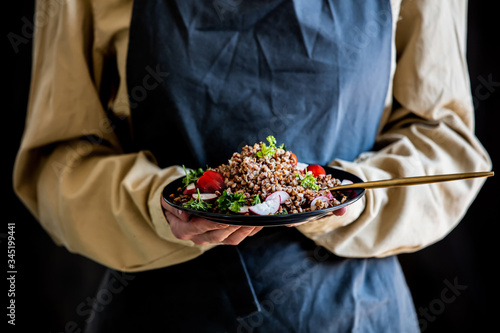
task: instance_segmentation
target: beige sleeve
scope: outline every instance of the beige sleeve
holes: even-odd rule
[[[375,180],[399,177],[491,170],[491,162],[487,153],[474,135],[474,117],[465,54],[467,2],[463,0],[444,1],[422,0],[402,2],[396,33],[396,67],[393,83],[393,96],[397,104],[385,118],[374,151],[364,153],[354,162],[336,160],[332,164],[355,174],[365,180]],[[443,238],[457,225],[478,193],[485,179],[478,179],[398,188],[368,190],[363,200],[353,205],[352,210],[346,217],[334,217],[300,226],[298,230],[338,255],[349,257],[361,257],[384,256],[418,250]]]
[[[17,194],[57,244],[106,266],[125,271],[146,270],[170,265],[194,258],[210,247],[196,246],[192,242],[179,240],[172,235],[161,210],[160,193],[166,184],[184,174],[182,168],[175,166],[165,169],[159,169],[150,153],[144,152],[125,154],[121,142],[107,116],[107,99],[99,85],[110,77],[121,77],[115,72],[124,66],[132,1],[73,1],[67,2],[37,1],[35,17],[44,18],[35,25],[34,47],[31,88],[25,131],[14,169],[14,187]],[[117,82],[115,88],[123,94],[124,84]]]

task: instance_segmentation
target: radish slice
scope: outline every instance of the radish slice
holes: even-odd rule
[[[276,196],[280,196],[281,200],[281,202],[284,202],[290,198],[290,195],[285,191],[277,191],[271,194],[266,197],[265,201],[269,200],[273,200]]]
[[[199,198],[204,201],[210,201],[215,199],[219,196],[217,194],[213,193],[200,193],[199,195],[196,193],[195,193],[191,195],[194,199],[198,199]]]
[[[296,166],[296,168],[300,170],[304,170],[308,165],[308,164],[300,162],[298,162]]]
[[[184,189],[183,194],[189,195],[190,194],[196,193],[196,188],[195,183],[191,183]]]
[[[267,198],[264,202],[263,202],[254,206],[252,206],[248,208],[249,212],[250,212],[257,215],[272,215],[276,213],[279,209],[281,202],[281,197],[278,195],[273,198],[268,200]]]
[[[347,179],[343,179],[341,183],[341,185],[346,185],[353,184],[353,182],[352,181]],[[343,190],[345,194],[346,193],[350,193],[353,191],[351,190]]]
[[[341,185],[345,185],[352,184],[354,183],[352,181],[347,179],[343,179],[341,183]]]
[[[330,199],[330,200],[334,198],[333,194],[330,192],[332,191],[326,190],[322,192],[324,195],[325,196],[329,199]]]
[[[317,210],[318,208],[316,204],[319,202],[317,201],[321,201],[323,202],[325,207],[328,205],[329,201],[330,201],[328,197],[323,196],[319,196],[312,201],[310,206],[312,211]]]
[[[238,212],[238,213],[243,214],[245,214],[249,212],[249,206],[242,206]]]

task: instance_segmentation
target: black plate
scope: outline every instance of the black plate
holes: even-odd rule
[[[174,181],[166,186],[163,191],[163,199],[170,205],[176,208],[187,212],[192,215],[198,216],[216,222],[230,225],[245,226],[279,226],[315,220],[322,217],[329,213],[351,204],[360,199],[365,193],[365,189],[359,189],[351,190],[348,196],[348,200],[340,205],[324,209],[301,213],[278,215],[237,215],[223,214],[199,211],[194,210],[175,204],[169,200],[170,194],[178,195],[177,189],[183,186],[182,181],[183,177]],[[325,172],[340,180],[347,179],[355,183],[363,182],[360,178],[349,172],[338,169],[324,166]]]

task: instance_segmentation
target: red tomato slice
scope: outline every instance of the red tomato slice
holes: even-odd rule
[[[296,155],[293,153],[291,153],[290,155],[290,159],[291,158],[293,162],[293,166],[296,166],[298,162]]]
[[[319,175],[326,175],[325,169],[321,166],[317,164],[313,164],[315,165],[308,165],[306,170],[312,172],[315,177],[316,177]]]
[[[217,191],[220,191],[225,188],[224,177],[219,173],[215,171],[211,170],[206,170],[203,174],[196,182],[196,186],[200,191],[202,193],[213,193]]]
[[[215,180],[216,181],[224,183],[224,179],[223,175],[215,171],[211,170],[206,170],[202,176],[209,177]]]

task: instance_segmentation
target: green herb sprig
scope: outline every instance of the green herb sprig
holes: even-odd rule
[[[201,199],[201,195],[200,194],[199,189],[197,189],[197,194],[198,192],[197,199],[193,198],[188,202],[184,204],[184,207],[200,211],[207,211],[212,208],[211,204]]]
[[[242,193],[229,193],[225,189],[221,196],[220,195],[217,199],[217,203],[219,207],[223,210],[230,210],[234,212],[239,212],[242,207],[246,205],[246,198],[244,194]]]
[[[265,139],[269,142],[269,146],[268,146],[264,143],[262,143],[262,149],[256,153],[257,157],[261,158],[265,156],[274,156],[277,150],[278,149],[282,149],[286,150],[285,145],[283,144],[279,145],[281,146],[276,147],[276,142],[277,142],[274,136],[269,136]]]
[[[320,186],[316,184],[316,178],[311,174],[307,174],[306,176],[302,177],[298,174],[296,174],[297,178],[300,180],[301,184],[304,188],[309,188],[315,190],[319,190],[320,188]]]
[[[199,177],[200,177],[203,175],[204,171],[202,168],[187,170],[185,166],[183,164],[184,173],[185,171],[186,176],[182,181],[184,188],[188,186],[188,185],[197,181]]]

